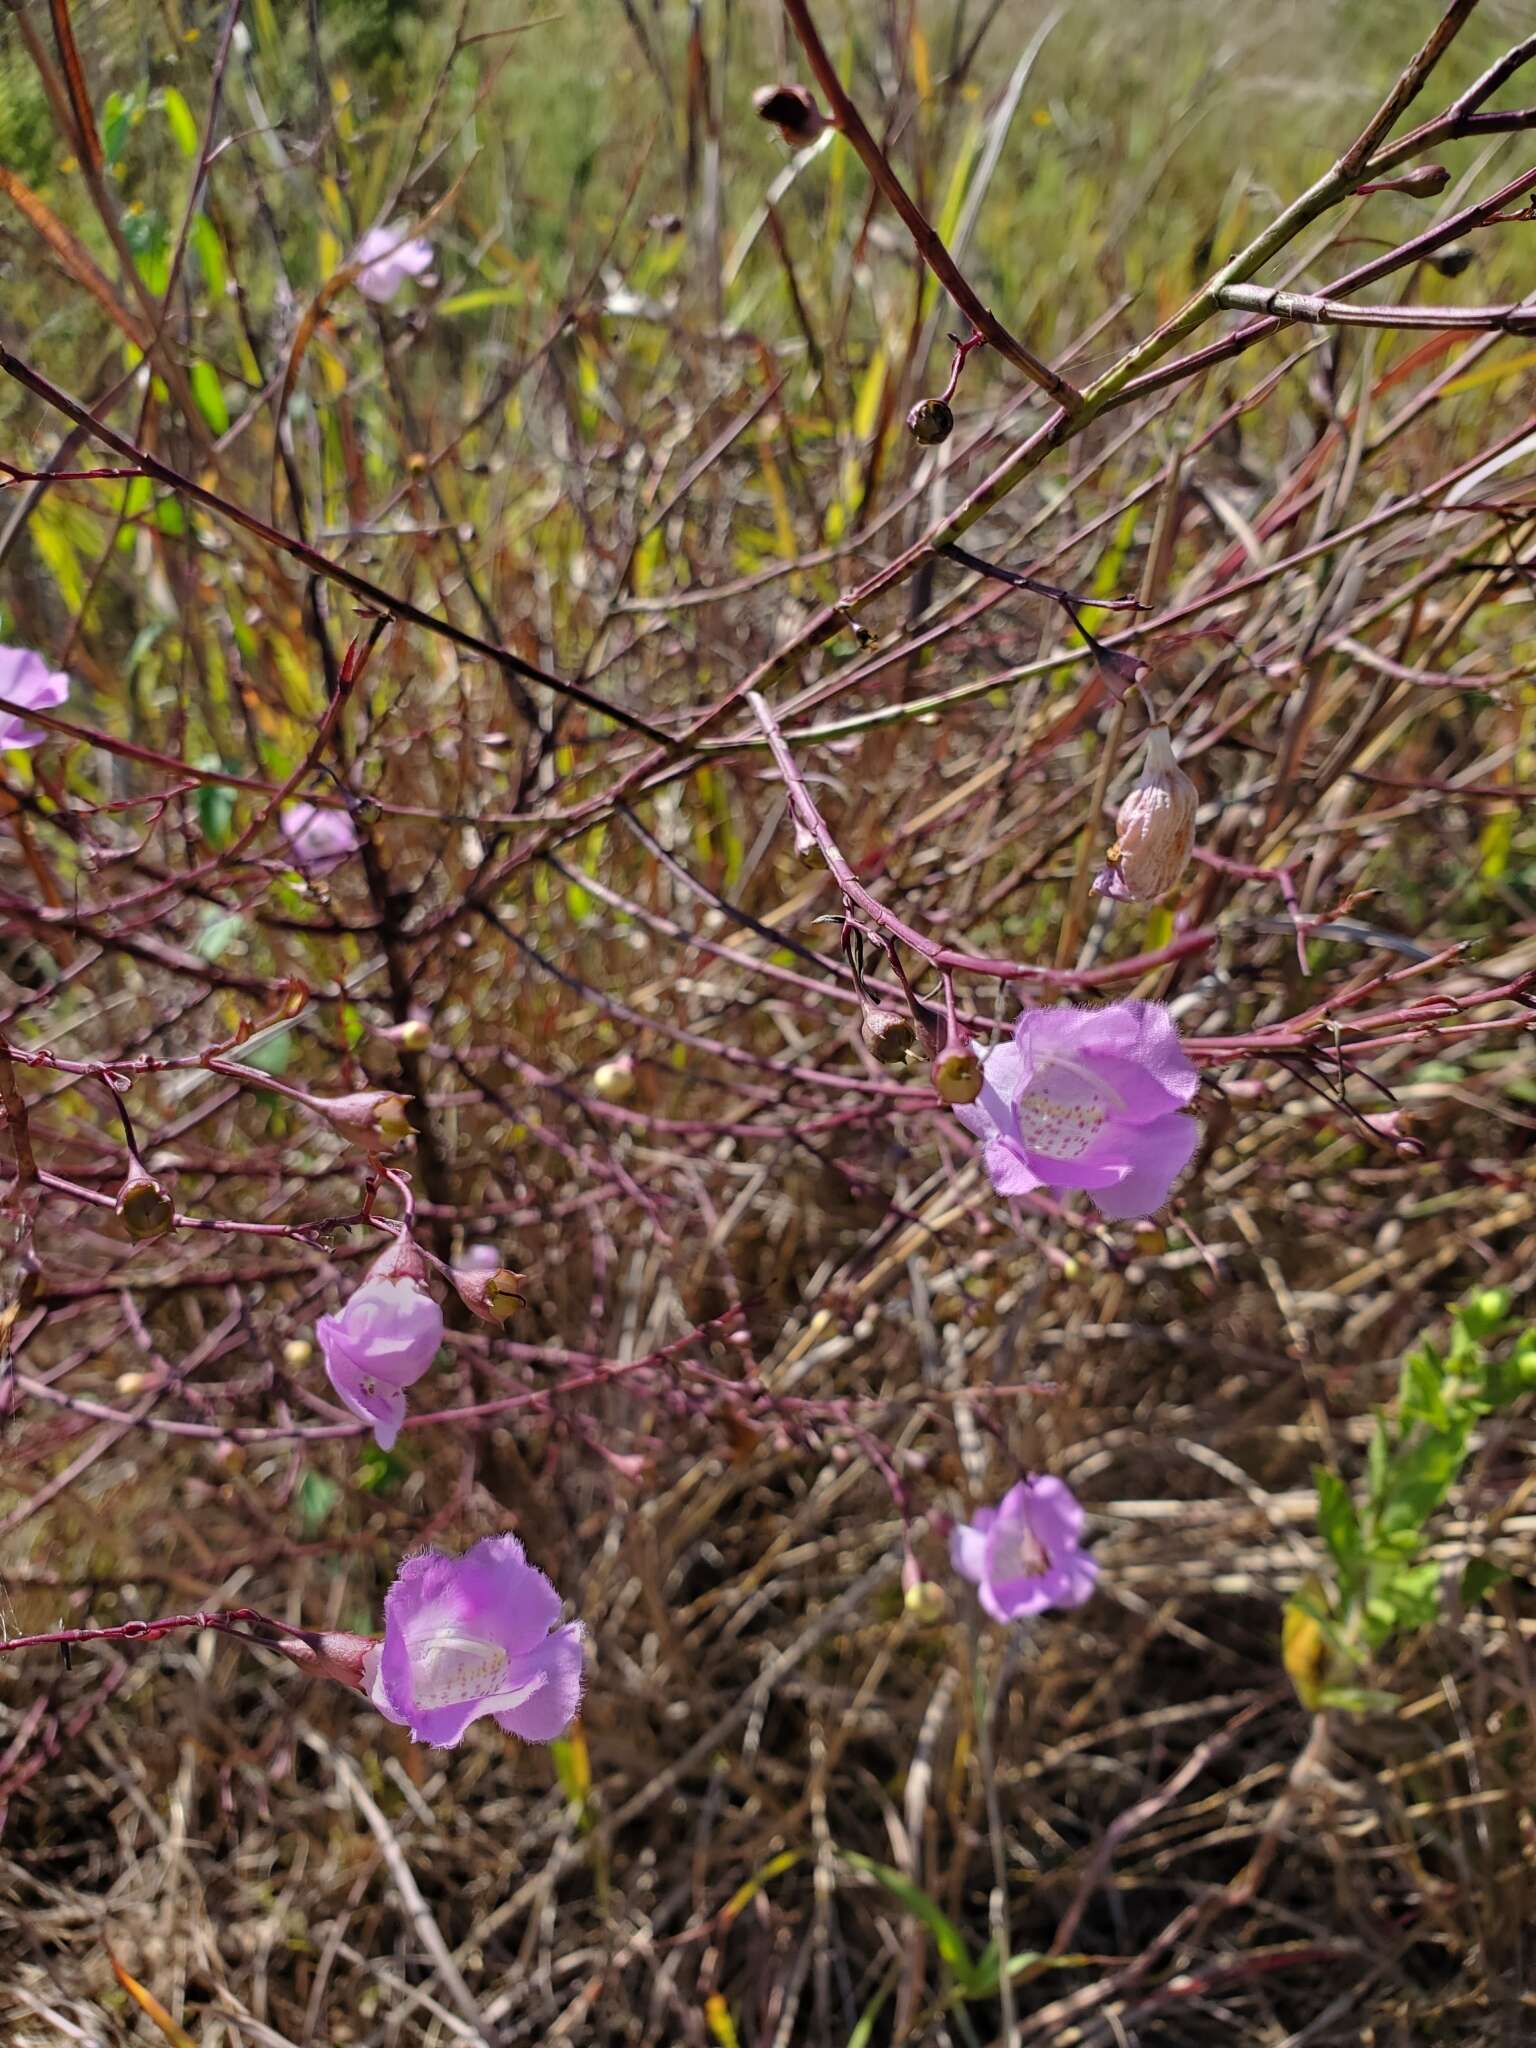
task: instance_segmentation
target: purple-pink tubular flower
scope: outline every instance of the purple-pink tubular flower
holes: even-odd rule
[[[0,647],[0,696],[33,711],[55,709],[67,700],[70,677],[64,672],[49,672],[42,657],[32,650]],[[32,727],[16,712],[0,711],[0,751],[33,748],[48,737],[46,730]]]
[[[358,243],[353,259],[359,266],[356,281],[359,290],[374,302],[386,302],[393,299],[407,278],[425,279],[433,261],[432,245],[422,237],[410,237],[407,229],[398,223],[369,230]]]
[[[314,874],[328,874],[357,851],[359,844],[358,834],[350,816],[343,810],[316,806],[306,801],[285,806],[280,815],[280,823],[296,865]]]
[[[979,1098],[954,1110],[963,1125],[983,1142],[986,1170],[1000,1193],[1014,1197],[1040,1187],[1087,1190],[1098,1209],[1109,1219],[1148,1216],[1161,1206],[1197,1147],[1198,1125],[1182,1112],[1198,1090],[1198,1073],[1185,1055],[1167,1007],[1150,1001],[1124,1000],[1093,1008],[1063,1006],[1027,1011],[1019,1018],[1012,1041],[994,1046],[983,1062],[983,1084]]]
[[[355,1415],[372,1424],[377,1445],[386,1452],[393,1447],[406,1414],[405,1390],[427,1372],[443,1339],[443,1312],[432,1296],[408,1280],[369,1278],[354,1291],[338,1315],[323,1315],[316,1326],[328,1376],[338,1396]]]
[[[579,1624],[560,1625],[561,1599],[548,1579],[528,1563],[518,1540],[509,1535],[483,1539],[460,1558],[430,1551],[406,1558],[385,1601],[385,1637],[367,1672],[372,1703],[390,1720],[408,1727],[413,1738],[444,1749],[456,1746],[474,1719],[491,1714],[505,1731],[529,1742],[549,1742],[565,1731],[580,1703],[583,1669],[582,1630]]]
[[[1078,1607],[1090,1599],[1099,1570],[1095,1560],[1081,1549],[1084,1512],[1066,1483],[1049,1475],[1020,1481],[1009,1490],[995,1508],[978,1509],[971,1524],[958,1524],[951,1533],[951,1562],[959,1575],[977,1586],[981,1606],[995,1621],[1013,1622],[1052,1608]]]

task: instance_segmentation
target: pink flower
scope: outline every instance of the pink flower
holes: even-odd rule
[[[984,1164],[998,1192],[1013,1197],[1040,1187],[1087,1190],[1106,1218],[1142,1217],[1160,1208],[1196,1148],[1199,1126],[1181,1112],[1198,1090],[1198,1074],[1184,1053],[1165,1005],[1126,999],[1096,1008],[1061,1006],[1024,1012],[1011,1042],[994,1046],[983,1062],[984,1083],[977,1101],[954,1109],[963,1125],[984,1142]]]
[[[316,806],[307,801],[285,806],[280,815],[281,828],[288,841],[296,865],[318,875],[328,874],[357,851],[359,844],[358,834],[350,816],[343,810]]]
[[[359,267],[356,279],[358,289],[372,301],[383,302],[392,301],[407,278],[421,278],[428,282],[433,255],[430,243],[422,237],[409,238],[407,229],[398,223],[370,229],[358,243],[353,260]]]
[[[0,647],[0,696],[32,710],[51,710],[65,702],[69,692],[69,676],[62,672],[49,672],[41,656],[32,650]],[[46,730],[30,727],[18,713],[0,711],[0,751],[33,748],[49,736]]]
[[[951,1533],[951,1561],[958,1575],[977,1586],[981,1606],[995,1620],[1010,1623],[1052,1608],[1079,1607],[1091,1597],[1098,1573],[1097,1563],[1081,1549],[1084,1512],[1069,1488],[1059,1479],[1045,1475],[1016,1483],[994,1508],[977,1509],[973,1522],[956,1526]]]
[[[409,1728],[413,1739],[446,1749],[456,1746],[475,1718],[492,1714],[505,1731],[531,1743],[552,1741],[568,1726],[580,1703],[583,1669],[581,1625],[560,1625],[561,1600],[548,1578],[527,1563],[521,1543],[509,1535],[483,1539],[461,1558],[430,1551],[406,1558],[386,1599],[384,1640],[367,1673],[370,1697],[383,1716]]]
[[[338,1396],[353,1413],[373,1425],[376,1442],[385,1451],[393,1447],[406,1413],[405,1390],[427,1372],[443,1339],[443,1311],[428,1293],[408,1280],[369,1278],[355,1290],[339,1314],[321,1316],[316,1327],[329,1379]]]

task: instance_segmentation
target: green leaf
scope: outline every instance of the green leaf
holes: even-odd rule
[[[996,1992],[1000,1981],[999,1958],[995,1942],[989,1941],[976,1962],[966,1986],[966,1997],[976,1999],[990,1997]],[[1051,1960],[1043,1951],[1025,1950],[1010,1954],[1008,1972],[1010,1981],[1036,1969]]]
[[[216,851],[221,850],[228,844],[232,836],[231,828],[235,802],[233,792],[219,785],[205,784],[199,787],[196,800],[196,807],[203,836],[208,845]]]
[[[1392,1459],[1385,1498],[1377,1518],[1377,1533],[1384,1538],[1421,1530],[1429,1516],[1442,1504],[1456,1478],[1466,1454],[1470,1418],[1464,1418],[1448,1429],[1428,1434],[1407,1450],[1400,1448]]]
[[[526,297],[525,287],[514,286],[479,288],[442,300],[436,308],[438,315],[457,315],[496,306],[522,303]]]
[[[204,361],[192,363],[188,374],[193,395],[206,422],[216,435],[222,435],[229,427],[230,417],[218,374],[211,364]]]
[[[195,950],[199,957],[210,962],[217,962],[245,930],[246,920],[243,912],[221,912],[209,910],[194,943]]]
[[[1358,1687],[1328,1687],[1321,1692],[1317,1702],[1320,1707],[1356,1714],[1396,1711],[1400,1703],[1398,1696],[1387,1692]]]
[[[1495,1586],[1508,1580],[1511,1574],[1503,1567],[1487,1556],[1470,1559],[1460,1577],[1459,1596],[1464,1609],[1478,1605]]]
[[[1427,1344],[1405,1357],[1402,1368],[1398,1396],[1400,1419],[1405,1422],[1424,1421],[1437,1430],[1443,1430],[1450,1419],[1443,1395],[1444,1368],[1437,1353]]]
[[[162,92],[161,99],[167,122],[176,145],[184,156],[191,157],[196,155],[199,145],[199,129],[184,95],[175,86],[166,86]]]
[[[338,1484],[327,1476],[315,1470],[306,1470],[296,1491],[295,1502],[301,1530],[305,1538],[312,1538],[320,1532],[339,1498],[341,1490]]]
[[[117,164],[129,130],[132,105],[122,94],[114,91],[108,94],[102,106],[101,137],[106,164],[110,170]]]
[[[228,275],[221,240],[217,231],[206,215],[200,212],[193,219],[190,236],[191,244],[211,296],[216,299],[222,298],[227,291]]]
[[[283,1073],[290,1062],[293,1048],[293,1033],[285,1029],[274,1033],[254,1046],[242,1048],[241,1063],[277,1078]]]
[[[1342,1573],[1348,1573],[1358,1562],[1362,1553],[1362,1539],[1353,1499],[1348,1488],[1338,1475],[1323,1467],[1315,1467],[1314,1474],[1319,1500],[1318,1518],[1320,1534]]]
[[[898,1870],[851,1850],[839,1849],[836,1853],[850,1866],[880,1883],[916,1918],[929,1930],[940,1956],[962,1985],[968,1987],[973,1978],[973,1964],[964,1937],[933,1899]]]

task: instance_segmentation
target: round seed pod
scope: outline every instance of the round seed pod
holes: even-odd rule
[[[931,1076],[935,1089],[943,1102],[952,1105],[963,1105],[974,1101],[981,1092],[983,1081],[982,1065],[973,1047],[966,1040],[952,1040],[941,1048],[932,1063]]]
[[[946,441],[953,431],[954,421],[952,410],[945,400],[931,397],[921,400],[911,408],[907,416],[908,429],[917,441],[924,445],[935,445]]]
[[[912,1021],[896,1010],[869,1005],[864,1009],[860,1033],[867,1048],[881,1064],[895,1067],[902,1064],[917,1040]]]

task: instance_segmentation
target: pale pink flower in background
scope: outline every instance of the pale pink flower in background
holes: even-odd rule
[[[0,647],[0,696],[33,711],[53,710],[65,702],[69,692],[68,674],[49,671],[42,657],[32,650]],[[50,736],[45,729],[29,726],[17,712],[0,711],[0,751],[33,748]]]
[[[495,1245],[485,1242],[476,1242],[466,1246],[459,1262],[461,1269],[490,1273],[497,1271],[503,1264],[501,1253]]]
[[[983,1086],[976,1101],[954,1108],[962,1125],[983,1141],[985,1169],[1000,1193],[1014,1197],[1038,1188],[1086,1190],[1106,1218],[1147,1216],[1161,1206],[1197,1147],[1199,1125],[1182,1111],[1198,1091],[1198,1073],[1185,1054],[1166,1006],[1126,999],[1091,1009],[1065,1005],[1024,1012],[1011,1041],[992,1047],[983,1061]]]
[[[316,875],[326,875],[357,852],[360,841],[353,821],[345,811],[301,801],[284,807],[280,815],[280,823],[296,865]]]
[[[978,1508],[971,1523],[958,1525],[951,1531],[951,1561],[958,1574],[976,1586],[982,1607],[993,1619],[1007,1623],[1050,1609],[1082,1606],[1092,1595],[1098,1573],[1096,1561],[1081,1549],[1084,1512],[1066,1483],[1049,1475],[1018,1482],[994,1508]]]
[[[431,283],[430,272],[433,256],[431,244],[422,237],[410,237],[408,229],[399,223],[370,229],[358,243],[353,259],[359,266],[356,281],[358,289],[371,300],[382,303],[393,299],[408,278]]]
[[[460,1558],[431,1551],[406,1558],[386,1599],[383,1646],[369,1659],[368,1688],[375,1707],[387,1718],[409,1728],[413,1738],[443,1749],[456,1746],[474,1719],[491,1714],[508,1733],[530,1742],[551,1742],[567,1728],[580,1703],[583,1672],[582,1629],[578,1623],[559,1626],[562,1600],[548,1579],[527,1562],[519,1540],[508,1535],[483,1539]]]
[[[354,1291],[339,1314],[321,1316],[316,1327],[329,1379],[338,1396],[352,1412],[372,1425],[377,1444],[386,1452],[393,1447],[406,1414],[405,1391],[428,1371],[444,1336],[443,1312],[431,1295],[409,1280],[370,1278]]]

